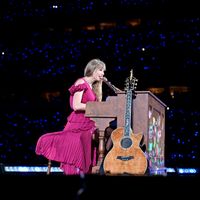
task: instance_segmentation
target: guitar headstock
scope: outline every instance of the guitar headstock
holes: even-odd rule
[[[138,79],[134,77],[133,73],[133,69],[131,69],[130,74],[130,75],[127,79],[126,77],[125,84],[125,91],[128,92],[126,91],[130,90],[134,92],[136,89],[138,81]]]

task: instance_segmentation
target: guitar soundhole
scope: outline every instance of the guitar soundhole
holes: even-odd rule
[[[121,141],[121,146],[124,148],[129,148],[132,144],[132,140],[129,138],[123,138]]]

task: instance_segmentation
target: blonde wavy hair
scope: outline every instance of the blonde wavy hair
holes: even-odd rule
[[[99,59],[93,59],[89,61],[84,70],[84,76],[90,77],[96,69],[101,69],[106,70],[106,66],[104,62]],[[102,80],[100,81],[95,81],[92,86],[93,90],[95,93],[98,101],[102,101],[103,92],[102,91]]]

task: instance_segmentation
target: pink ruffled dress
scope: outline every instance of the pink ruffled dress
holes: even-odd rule
[[[63,131],[53,132],[44,134],[39,138],[37,142],[35,151],[37,155],[41,155],[53,161],[57,161],[61,163],[60,167],[66,175],[71,175],[83,173],[91,173],[92,167],[96,165],[96,148],[93,143],[92,136],[96,129],[94,121],[87,117],[85,117],[85,111],[72,111],[72,113],[68,116],[66,125]],[[83,91],[82,103],[86,103],[90,101],[97,101],[96,96],[92,89],[90,87],[88,83],[82,78],[85,82],[76,86],[74,84],[69,88],[70,96],[70,105],[73,110],[72,103],[74,94],[78,91]]]

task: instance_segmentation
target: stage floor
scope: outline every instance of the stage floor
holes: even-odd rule
[[[18,174],[10,173],[0,175],[1,189],[1,193],[6,200],[14,197],[22,199],[35,198],[39,199],[40,195],[46,199],[52,199],[54,196],[56,199],[63,198],[68,200],[95,199],[110,200],[115,198],[117,199],[121,198],[129,200],[140,197],[141,199],[148,198],[154,199],[167,198],[173,199],[174,196],[185,197],[189,195],[190,199],[197,196],[199,192],[200,178],[199,174],[193,175],[178,175],[176,174],[164,176],[129,176],[131,175],[114,176],[98,175],[68,176],[58,173],[52,173],[51,175],[47,175],[44,173],[22,173]]]

